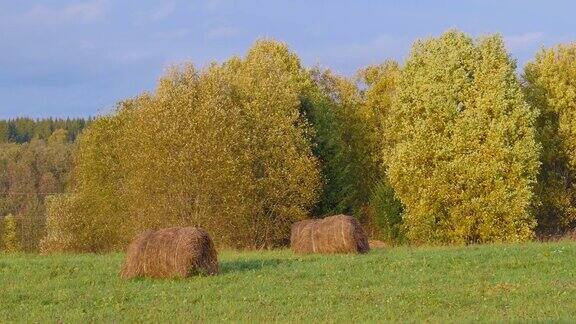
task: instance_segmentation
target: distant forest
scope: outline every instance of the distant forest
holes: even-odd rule
[[[30,251],[36,250],[40,239],[44,235],[45,221],[45,198],[50,195],[63,192],[68,184],[70,172],[72,168],[72,152],[75,145],[74,141],[82,130],[90,123],[92,119],[56,119],[50,118],[44,119],[17,118],[6,120],[0,120],[0,223],[14,223],[18,239],[10,245],[19,250]],[[0,232],[4,232],[7,224],[3,225]],[[0,244],[8,245],[7,241]]]
[[[47,140],[56,130],[61,129],[66,131],[67,135],[66,140],[70,142],[74,141],[78,135],[92,119],[76,118],[56,119],[52,118],[40,119],[35,119],[23,117],[19,118],[4,120],[0,120],[0,143],[4,143],[9,142],[22,144],[23,143],[29,142],[33,139],[38,139]]]

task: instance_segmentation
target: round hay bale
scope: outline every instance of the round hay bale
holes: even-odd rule
[[[148,230],[136,236],[128,247],[125,261],[120,274],[121,278],[126,279],[137,277],[166,278],[183,278],[198,274],[213,275],[218,273],[219,269],[216,251],[213,242],[208,234],[204,229],[196,227],[176,227],[158,230]]]
[[[313,253],[364,253],[370,250],[367,237],[361,225],[354,217],[345,215],[337,215],[315,220],[310,219],[297,222],[292,226],[291,237],[291,249],[296,253],[304,254]]]

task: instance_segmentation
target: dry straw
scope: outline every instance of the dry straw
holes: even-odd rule
[[[353,217],[345,215],[337,215],[322,219],[314,220],[309,219],[298,222],[292,226],[291,239],[291,249],[296,253],[306,254],[311,253],[364,253],[370,250],[368,243],[367,237],[359,222]]]
[[[170,278],[178,277],[183,278],[197,274],[213,275],[219,273],[217,254],[212,240],[204,229],[196,227],[175,227],[165,229],[145,231],[137,236],[128,247],[126,258],[120,275],[124,279],[137,277]]]

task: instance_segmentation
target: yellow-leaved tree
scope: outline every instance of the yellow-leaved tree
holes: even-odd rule
[[[379,230],[378,236],[390,244],[397,244],[405,242],[405,229],[402,225],[403,206],[396,196],[387,176],[387,167],[384,162],[383,155],[389,154],[390,145],[394,142],[385,136],[389,134],[387,122],[395,98],[400,70],[399,65],[393,61],[386,61],[381,64],[366,67],[359,72],[359,76],[366,89],[363,94],[364,102],[361,110],[366,122],[366,127],[369,131],[365,145],[369,147],[372,154],[371,160],[379,166],[379,179],[374,185],[370,195],[369,208],[372,222],[376,223]]]
[[[532,236],[535,223],[531,210],[534,188],[539,165],[539,146],[536,140],[534,123],[537,115],[526,103],[519,83],[515,75],[515,63],[506,52],[501,36],[489,36],[475,40],[459,31],[451,30],[436,38],[422,40],[415,43],[398,79],[395,100],[384,120],[383,135],[385,141],[383,157],[391,184],[405,208],[403,222],[408,239],[414,243],[448,243],[461,244],[481,242],[510,242],[527,240]]]
[[[48,235],[43,245],[47,249],[64,249],[97,251],[121,248],[138,232],[145,229],[181,225],[200,225],[207,229],[219,245],[254,248],[269,247],[286,243],[292,222],[308,217],[308,213],[317,201],[320,189],[320,179],[318,163],[311,150],[310,136],[311,129],[301,113],[301,97],[313,83],[296,56],[283,43],[267,40],[256,41],[244,58],[234,57],[221,64],[214,63],[199,71],[190,64],[172,68],[160,80],[156,91],[120,103],[117,113],[96,120],[79,139],[73,188],[67,196],[53,198],[49,206]]]
[[[538,53],[534,61],[527,64],[525,68],[526,91],[527,97],[532,105],[541,112],[537,122],[539,138],[543,146],[541,171],[539,176],[537,190],[540,202],[537,214],[539,231],[545,234],[559,234],[576,226],[576,185],[574,181],[576,177],[576,43],[549,48]]]

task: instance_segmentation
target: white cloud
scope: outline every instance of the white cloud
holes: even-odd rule
[[[59,8],[54,8],[43,5],[37,5],[33,7],[23,15],[26,19],[48,23],[64,23],[75,22],[88,23],[98,21],[105,17],[109,7],[108,0],[96,0],[94,1],[87,1],[73,4]]]
[[[527,32],[527,33],[505,37],[505,41],[507,45],[510,50],[516,50],[521,49],[534,44],[536,42],[543,39],[544,33],[540,32]]]
[[[220,26],[212,29],[207,32],[206,37],[210,39],[227,38],[231,37],[237,34],[239,32],[236,28],[224,26]]]
[[[136,15],[134,23],[137,25],[143,25],[163,20],[173,14],[176,8],[175,2],[170,1],[168,2],[164,2],[159,6],[151,10],[145,12],[141,12]]]

